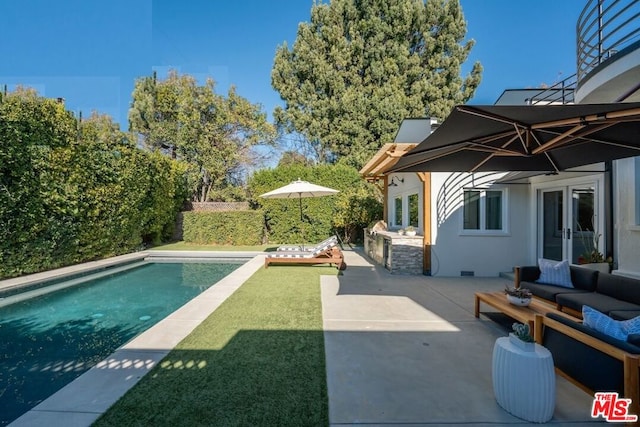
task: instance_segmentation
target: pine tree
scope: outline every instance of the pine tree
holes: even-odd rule
[[[337,0],[327,3],[316,2],[311,8],[311,21],[299,24],[296,40],[290,50],[285,43],[277,49],[272,72],[272,84],[285,102],[285,108],[275,108],[274,117],[281,128],[304,136],[307,143],[315,146],[320,162],[341,162],[360,168],[382,144],[392,141],[403,118],[428,116],[444,120],[454,105],[463,103],[471,98],[480,82],[482,68],[479,62],[465,78],[460,77],[461,68],[474,44],[473,40],[463,41],[466,34],[466,23],[458,0]]]

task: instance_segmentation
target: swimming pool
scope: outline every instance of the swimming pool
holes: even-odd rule
[[[66,288],[63,282],[55,284],[58,290],[46,294],[46,287],[36,290],[40,295],[0,308],[0,425],[7,424],[92,367],[122,345],[164,318],[188,301],[236,269],[242,264],[213,262],[153,263],[146,262],[131,266],[125,271],[113,273],[94,279],[89,276],[73,286]]]

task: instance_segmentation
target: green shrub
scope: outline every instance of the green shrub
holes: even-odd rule
[[[183,240],[190,243],[203,244],[236,245],[258,245],[263,243],[264,217],[262,211],[250,211],[212,212],[185,212],[183,224]]]

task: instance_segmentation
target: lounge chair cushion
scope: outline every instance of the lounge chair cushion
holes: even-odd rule
[[[299,245],[285,245],[277,247],[277,251],[285,251],[289,252],[292,251],[305,251],[312,252],[316,251],[320,247],[326,247],[329,243],[330,247],[334,246],[338,244],[337,236],[334,235],[332,236],[317,244],[318,245],[304,247]]]
[[[540,276],[536,282],[542,284],[555,285],[568,288],[572,288],[574,287],[571,280],[571,275],[568,260],[560,261],[548,260],[540,257],[539,262]]]
[[[276,252],[268,254],[267,255],[268,258],[313,258],[314,256],[312,252],[308,251],[276,251]]]

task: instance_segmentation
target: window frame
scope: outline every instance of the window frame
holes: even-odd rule
[[[503,236],[509,234],[508,211],[508,188],[478,187],[462,188],[460,216],[460,235]],[[500,218],[501,228],[497,229],[487,229],[488,211],[490,207],[487,203],[487,192],[495,192],[501,194],[500,203]],[[467,192],[478,192],[478,217],[477,219],[479,228],[475,229],[465,228],[466,209]]]

